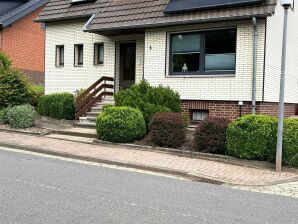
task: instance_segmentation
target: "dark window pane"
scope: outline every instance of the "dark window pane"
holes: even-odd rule
[[[205,71],[234,71],[236,62],[236,29],[226,30],[210,31],[205,34]]]
[[[200,53],[192,53],[188,54],[174,54],[173,57],[173,72],[185,72],[183,73],[192,72],[198,72],[200,68]]]
[[[59,49],[60,49],[59,62],[60,65],[63,65],[64,63],[64,47],[61,46]]]
[[[178,35],[173,35],[172,38],[172,52],[175,53],[179,53],[196,52],[200,52],[200,34],[180,34]]]
[[[212,54],[231,53],[236,53],[236,31],[237,30],[234,29],[230,30],[224,30],[210,31],[205,34],[205,53],[208,54]]]

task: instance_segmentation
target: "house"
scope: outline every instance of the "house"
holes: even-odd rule
[[[4,0],[0,0],[0,50],[7,54],[11,59],[14,66],[24,71],[31,81],[36,84],[44,83],[44,53],[45,33],[42,24],[32,22],[43,9],[48,0],[12,0],[8,1]]]
[[[255,112],[261,114],[277,115],[278,111],[281,50],[282,43],[283,9],[276,0],[212,0],[208,1],[186,0],[51,0],[36,20],[46,23],[46,50],[45,93],[68,92],[89,88],[91,92],[102,80],[111,81],[116,92],[144,79],[154,86],[161,85],[168,86],[180,93],[184,112],[194,121],[202,120],[207,116],[219,116],[234,119],[241,115]],[[296,60],[298,53],[298,13],[290,8],[286,88],[285,99],[285,117],[294,115],[298,102],[298,68]],[[95,102],[91,100],[84,110],[90,109]],[[104,93],[95,100],[101,100]],[[111,77],[108,80],[101,77]]]

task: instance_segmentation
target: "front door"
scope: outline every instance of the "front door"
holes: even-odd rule
[[[121,43],[120,46],[120,89],[124,89],[128,88],[132,85],[135,84],[136,68],[136,43],[130,42],[132,43]]]

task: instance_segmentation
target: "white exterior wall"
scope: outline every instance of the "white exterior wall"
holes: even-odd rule
[[[280,73],[281,67],[282,42],[283,32],[283,9],[278,2],[278,4],[276,8],[276,12],[274,16],[267,19],[266,50],[265,73],[264,96],[264,101],[279,102],[279,97]],[[295,11],[289,10],[288,39],[286,69],[286,77],[285,98],[285,102],[290,103],[298,103],[298,35],[298,19],[297,4]]]
[[[253,26],[251,21],[236,21],[234,22],[210,23],[167,28],[151,29],[146,30],[145,37],[145,55],[144,78],[154,85],[160,85],[169,86],[179,92],[183,100],[204,100],[251,101],[252,97],[253,58]],[[169,32],[214,29],[223,27],[237,27],[236,71],[236,74],[228,76],[227,75],[217,76],[169,76],[168,72],[169,52]],[[257,100],[262,101],[263,83],[264,52],[265,30],[265,20],[258,20],[258,30],[259,34],[258,41],[257,72]]]
[[[46,33],[46,53],[45,66],[45,90],[46,94],[60,92],[68,92],[73,93],[74,91],[87,88],[102,76],[116,77],[115,83],[119,84],[119,74],[115,74],[115,63],[116,59],[115,52],[115,43],[128,40],[129,41],[136,41],[136,82],[140,81],[143,77],[144,45],[144,35],[126,35],[109,38],[101,35],[87,33],[83,32],[83,26],[87,21],[73,21],[67,22],[51,23],[47,24]],[[82,67],[74,67],[74,44],[84,44],[84,63]],[[104,43],[104,65],[94,65],[94,43]],[[55,63],[56,45],[64,45],[64,67],[56,67]]]

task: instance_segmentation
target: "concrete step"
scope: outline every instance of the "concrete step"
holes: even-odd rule
[[[79,121],[83,123],[84,122],[95,122],[97,118],[97,115],[96,117],[94,116],[95,117],[91,116],[92,117],[88,116],[84,116],[86,117],[81,117],[80,116]]]
[[[87,117],[97,117],[99,114],[99,112],[88,112],[84,115]]]
[[[101,101],[103,102],[99,102],[95,104],[95,106],[99,106],[100,108],[100,106],[109,105],[115,105],[115,102],[113,101]]]
[[[95,138],[97,137],[96,130],[94,129],[81,128],[75,127],[71,127],[73,128],[69,128],[58,130],[53,131],[53,134],[63,135],[70,136],[80,137],[91,138]]]
[[[95,129],[96,125],[96,124],[95,122],[91,122],[89,121],[83,122],[77,121],[76,123],[75,121],[75,126],[77,127],[84,128]]]

